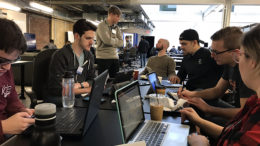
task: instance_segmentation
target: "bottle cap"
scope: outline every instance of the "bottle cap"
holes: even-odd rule
[[[46,125],[54,123],[56,118],[56,105],[51,103],[41,103],[43,104],[39,104],[35,106],[35,120],[36,125]]]
[[[74,76],[72,71],[65,71],[63,78],[73,78]]]

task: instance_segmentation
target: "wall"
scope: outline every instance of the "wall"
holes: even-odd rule
[[[15,23],[19,26],[23,33],[24,33],[28,30],[25,29],[27,28],[26,21],[26,14],[14,11],[6,10],[2,10],[2,12],[8,14],[4,16],[6,17],[4,18],[8,18],[7,19],[15,21]]]
[[[50,39],[50,19],[49,17],[41,16],[34,14],[27,14],[28,22],[28,32],[30,33],[34,33],[36,36],[36,46],[38,50],[41,50],[44,46],[48,44]]]
[[[65,42],[65,32],[69,31],[73,31],[73,24],[75,23],[71,22],[62,20],[54,18],[52,18],[51,30],[52,30],[51,38],[55,40],[54,41],[56,45],[58,48],[62,48],[64,46]]]

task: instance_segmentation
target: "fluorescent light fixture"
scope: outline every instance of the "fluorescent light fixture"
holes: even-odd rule
[[[5,2],[0,2],[0,8],[2,8],[11,10],[16,11],[20,11],[21,9],[21,8],[9,3]]]
[[[50,13],[54,12],[53,11],[53,9],[51,8],[38,3],[32,2],[30,2],[30,6],[37,9]]]
[[[92,23],[96,26],[101,22],[99,21],[94,21],[87,19],[86,20]]]

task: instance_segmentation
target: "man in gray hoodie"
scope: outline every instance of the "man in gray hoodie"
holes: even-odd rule
[[[107,69],[109,70],[109,76],[113,78],[119,70],[119,59],[117,51],[117,48],[123,46],[123,39],[122,34],[119,27],[116,25],[120,19],[121,11],[117,6],[111,6],[108,11],[108,15],[107,19],[102,22],[98,25],[96,35],[97,43],[96,58],[96,62],[98,65],[98,74],[100,74]]]

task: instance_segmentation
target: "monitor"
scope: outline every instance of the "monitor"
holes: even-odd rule
[[[24,35],[26,42],[27,46],[27,50],[25,51],[29,52],[36,51],[36,39],[35,34],[29,33],[24,33]]]

